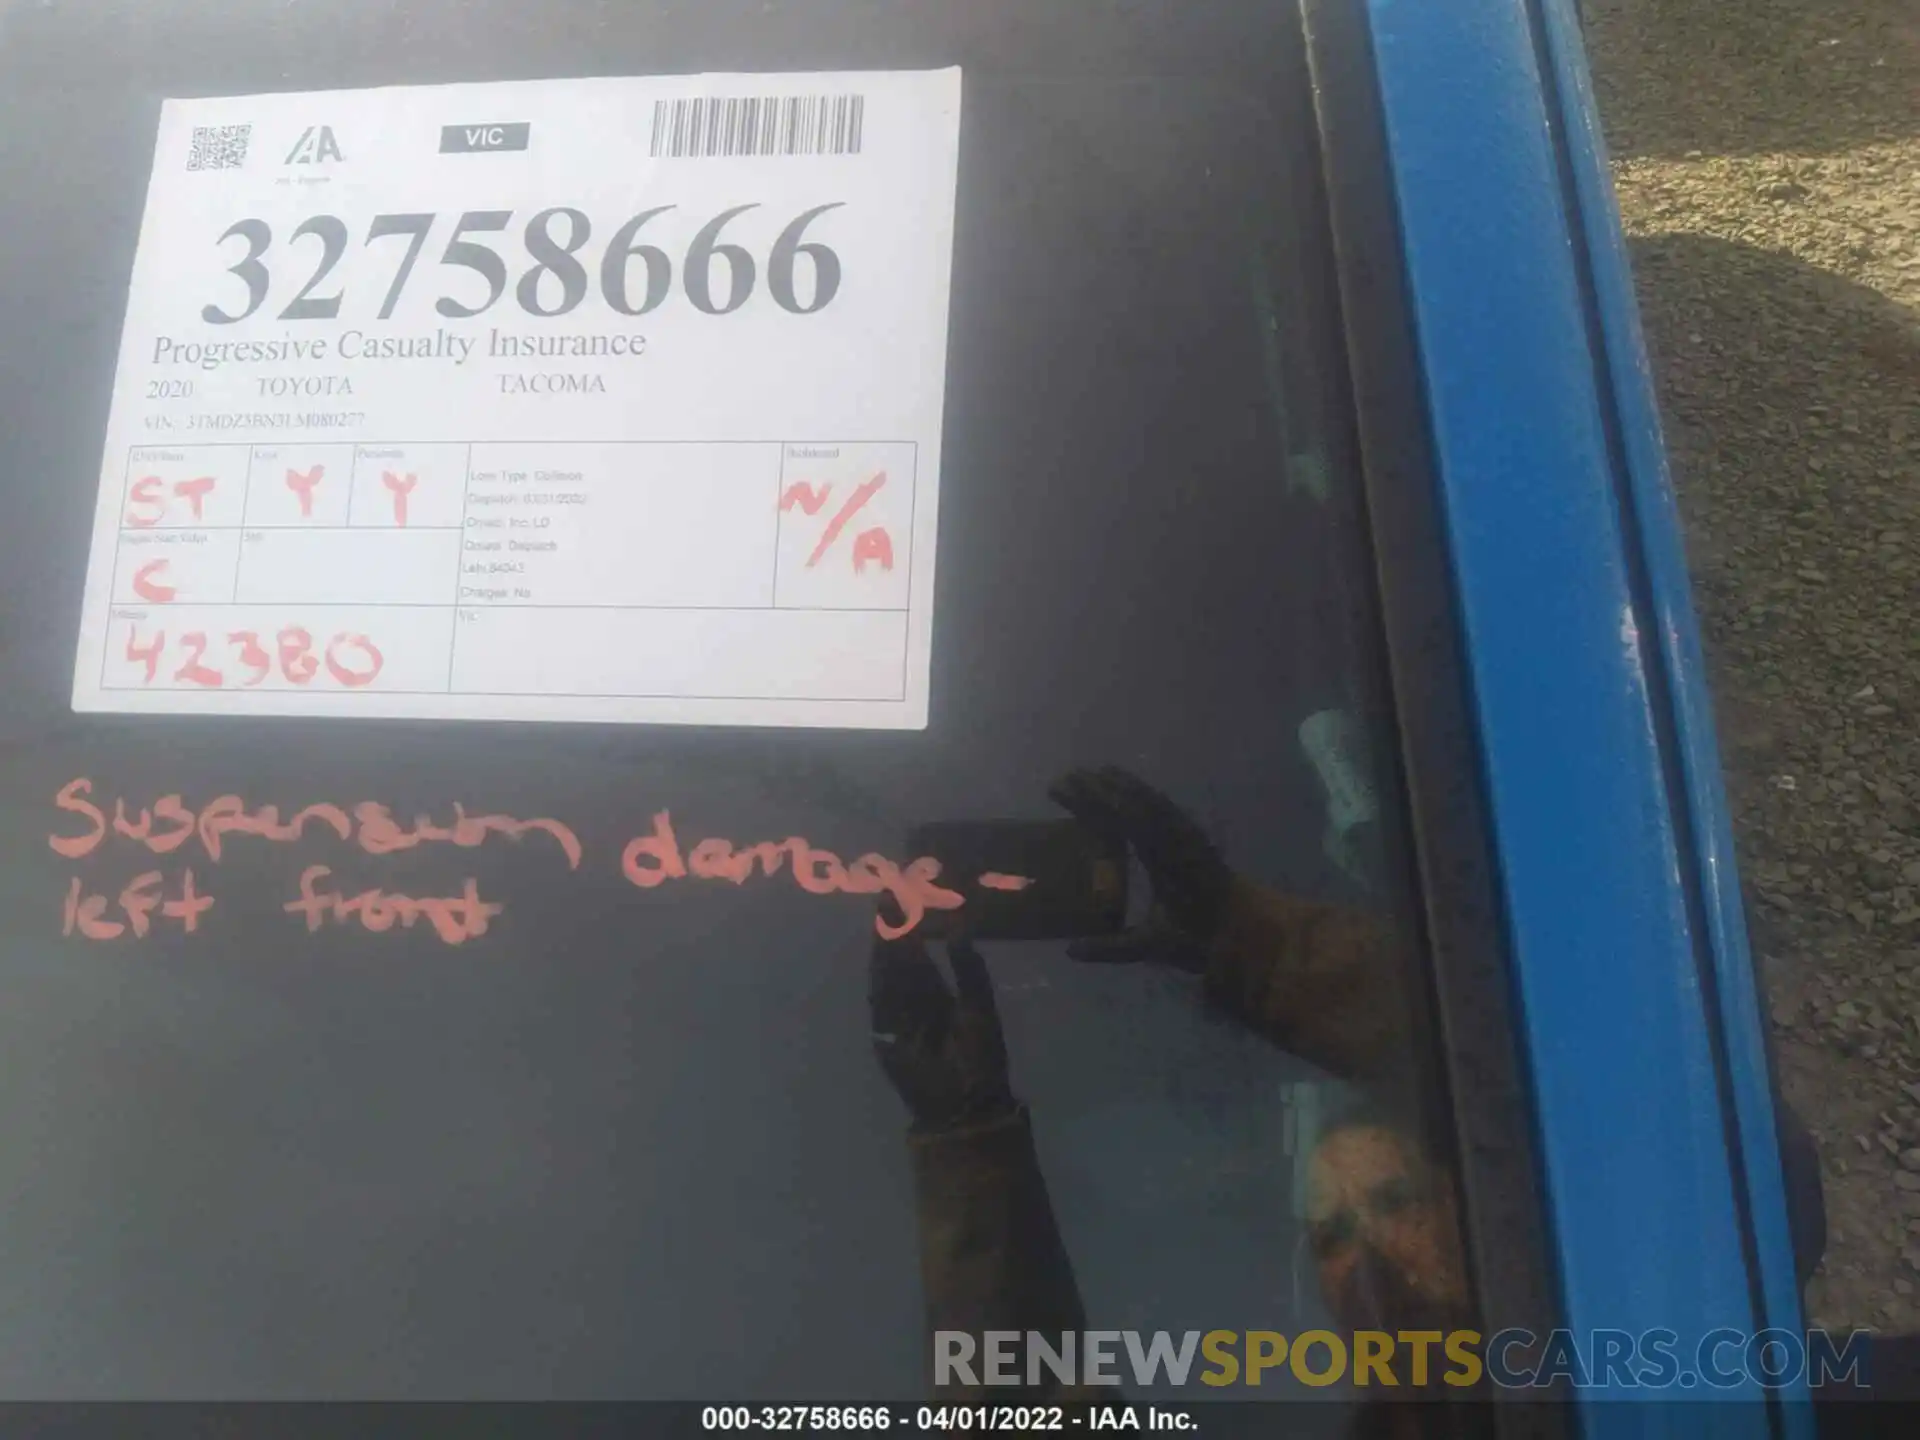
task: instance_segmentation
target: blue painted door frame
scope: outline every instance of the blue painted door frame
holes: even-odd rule
[[[1683,1364],[1712,1330],[1801,1329],[1762,1028],[1678,527],[1626,257],[1571,0],[1367,0],[1449,546],[1456,579],[1539,1125],[1539,1143],[1567,1320],[1576,1332],[1674,1330]],[[1772,1417],[1756,1402],[1740,1411],[1750,1426],[1803,1428],[1799,1405]],[[1600,1435],[1626,1415],[1587,1396],[1584,1428]],[[1712,1395],[1757,1402],[1761,1392],[1745,1384]]]

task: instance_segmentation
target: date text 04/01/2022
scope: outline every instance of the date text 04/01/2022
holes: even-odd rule
[[[1199,1429],[1193,1414],[1184,1409],[1154,1406],[1081,1404],[1018,1406],[1007,1405],[833,1406],[808,1405],[702,1406],[701,1429],[709,1431],[837,1433],[902,1431],[908,1433],[1066,1433],[1070,1431],[1146,1431],[1176,1433]]]

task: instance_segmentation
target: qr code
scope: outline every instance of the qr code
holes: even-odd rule
[[[193,128],[187,170],[194,171],[242,168],[246,162],[252,127],[244,124]]]

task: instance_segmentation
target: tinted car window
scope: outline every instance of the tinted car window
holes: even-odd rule
[[[933,1328],[1236,1330],[1465,1322],[1473,1314],[1444,1142],[1427,1130],[1442,1087],[1395,745],[1298,21],[1284,5],[1146,8],[1099,28],[1069,7],[954,14],[829,1],[783,7],[549,5],[536,23],[504,6],[257,15],[244,6],[44,7],[15,14],[1,44],[0,483],[5,485],[4,906],[9,1003],[0,1010],[11,1289],[33,1316],[0,1359],[11,1392],[101,1396],[906,1397],[927,1391]],[[464,79],[960,64],[965,79],[930,725],[910,733],[75,717],[66,704],[101,438],[159,98]],[[991,939],[950,956],[935,929],[877,948],[873,900],[810,894],[788,874],[639,890],[619,859],[665,809],[686,848],[709,836],[907,858],[925,826],[1065,819],[1128,855],[1129,944],[1077,959],[1063,940]],[[546,835],[378,856],[317,834],[299,851],[232,838],[216,863],[197,840],[176,862],[115,831],[78,861],[55,847],[93,822],[55,797],[81,777],[104,820],[236,796],[245,807],[382,804],[397,818],[488,814],[562,821],[583,846],[577,871]],[[469,879],[501,911],[484,937],[449,947],[427,926],[307,928],[285,910],[305,863],[329,863],[343,886],[451,896]],[[219,897],[221,925],[89,942],[70,896],[113,895],[157,867],[171,899],[187,856]],[[1019,1223],[983,1221],[978,1186],[1005,1185]]]

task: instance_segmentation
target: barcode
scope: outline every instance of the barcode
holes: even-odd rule
[[[242,168],[246,161],[251,135],[251,126],[244,124],[209,127],[195,127],[192,132],[190,152],[187,165],[188,171],[197,171]]]
[[[650,155],[656,158],[702,158],[748,156],[845,155],[861,154],[864,122],[864,96],[716,97],[656,101]]]

